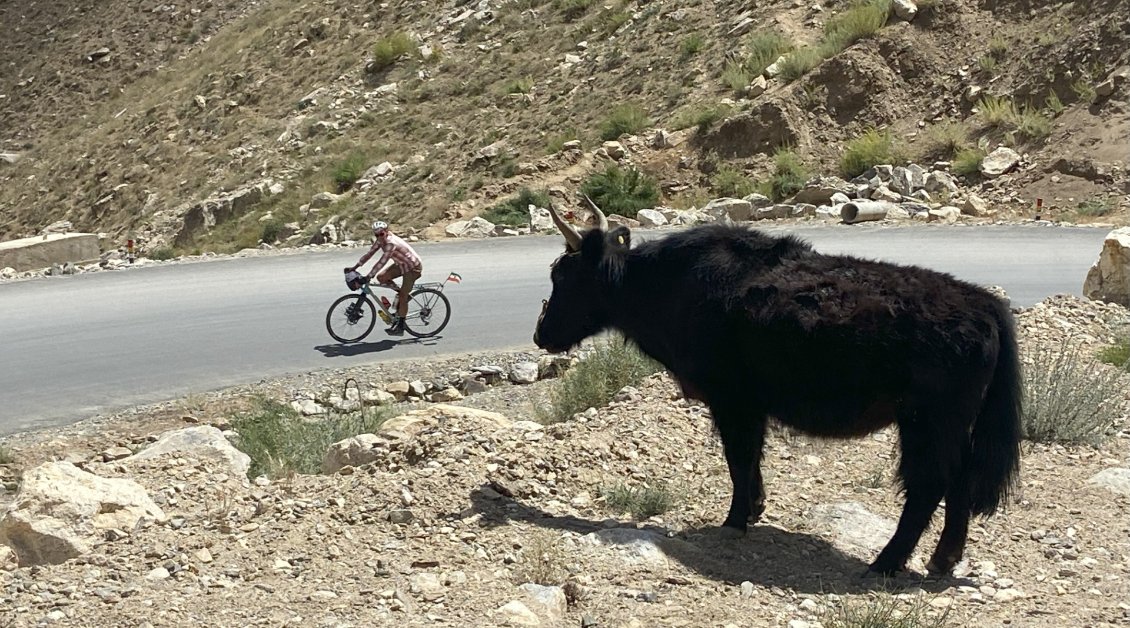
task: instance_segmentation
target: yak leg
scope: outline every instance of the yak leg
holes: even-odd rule
[[[748,418],[748,413],[726,409],[714,412],[714,419],[721,436],[733,489],[731,505],[723,526],[744,532],[751,517],[756,521],[764,511],[764,490],[760,468],[766,423],[765,415],[759,413],[752,419]]]
[[[940,449],[928,430],[933,421],[938,420],[931,414],[920,411],[912,421],[900,421],[900,440],[901,450],[899,471],[905,488],[906,501],[894,535],[868,569],[886,576],[904,570],[906,563],[946,492],[947,461],[939,454]]]
[[[945,516],[945,523],[938,543],[932,556],[927,565],[927,570],[934,575],[947,575],[962,557],[967,538],[970,517],[969,486],[964,477],[959,477],[951,486],[946,495]]]
[[[945,497],[945,522],[939,541],[927,566],[928,571],[934,575],[944,575],[949,573],[953,567],[962,557],[967,538],[971,511],[970,500],[971,482],[969,465],[972,455],[970,443],[965,443],[958,467],[960,470],[949,484],[949,488]]]

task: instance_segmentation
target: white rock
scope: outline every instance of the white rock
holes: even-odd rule
[[[323,459],[323,472],[327,474],[335,473],[342,468],[348,466],[356,467],[374,462],[382,457],[387,450],[377,447],[381,440],[376,434],[361,434],[337,442],[331,445]]]
[[[483,218],[477,216],[467,221],[457,221],[450,224],[446,227],[445,232],[448,237],[474,237],[478,238],[489,237],[494,233],[496,226]]]
[[[220,463],[229,469],[231,473],[239,477],[246,477],[251,463],[250,457],[233,446],[217,427],[205,425],[201,425],[163,433],[159,436],[158,440],[136,454],[123,460],[121,464],[128,465],[137,461],[151,460],[160,457],[173,456],[212,461]]]
[[[743,199],[729,198],[721,198],[710,201],[701,211],[720,219],[724,216],[735,222],[747,221],[751,219],[753,210],[753,204],[749,201]]]
[[[526,606],[523,602],[514,600],[499,608],[496,612],[501,615],[506,623],[514,625],[527,626],[541,626],[541,621],[537,615]]]
[[[538,380],[539,370],[537,362],[527,361],[517,363],[511,368],[510,377],[511,381],[518,384],[532,384]]]
[[[1010,148],[1001,146],[990,153],[982,160],[980,167],[981,174],[989,178],[994,178],[1007,173],[1016,168],[1021,159],[1020,155]]]
[[[859,503],[852,502],[815,505],[810,514],[810,520],[816,529],[832,533],[833,545],[842,551],[857,555],[871,555],[883,548],[894,533],[897,525],[894,521],[872,513]]]
[[[895,15],[899,18],[906,21],[912,21],[917,14],[918,8],[913,0],[894,0],[892,5]]]
[[[552,220],[550,212],[547,208],[542,208],[532,205],[528,205],[528,211],[530,215],[530,227],[532,232],[541,232],[554,231],[556,228]]]
[[[637,219],[643,227],[656,227],[666,225],[668,221],[664,214],[654,209],[642,209],[637,212]]]
[[[1083,286],[1083,293],[1088,299],[1117,303],[1130,308],[1130,227],[1122,227],[1107,234],[1098,259],[1089,270]]]
[[[94,540],[110,529],[132,531],[144,520],[165,521],[165,514],[150,498],[144,489],[132,480],[102,478],[80,469],[68,462],[50,462],[26,471],[23,475],[19,493],[0,523],[0,544],[6,544],[14,550],[21,566],[62,563],[87,551]]]
[[[519,588],[527,595],[527,607],[536,611],[539,616],[553,624],[563,620],[567,611],[567,598],[561,586],[545,586],[532,583],[524,583]]]
[[[1111,468],[1100,472],[1089,479],[1087,483],[1104,487],[1114,492],[1126,495],[1130,495],[1130,469],[1124,468]]]

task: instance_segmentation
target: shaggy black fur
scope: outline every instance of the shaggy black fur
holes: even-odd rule
[[[603,329],[616,329],[668,369],[687,395],[707,403],[721,437],[733,485],[733,498],[723,526],[743,530],[765,510],[760,464],[767,419],[772,418],[801,431],[823,437],[860,437],[895,422],[899,427],[901,452],[899,474],[907,498],[896,533],[870,567],[881,574],[902,570],[942,499],[946,500],[944,529],[928,568],[947,574],[963,554],[970,515],[991,515],[1011,492],[1018,475],[1021,404],[1021,377],[1013,319],[1007,305],[986,290],[930,269],[820,254],[796,237],[773,237],[739,226],[703,226],[630,248],[630,232],[625,228],[585,233],[578,251],[567,250],[552,268],[553,292],[538,321],[534,339],[541,348],[561,353]]]

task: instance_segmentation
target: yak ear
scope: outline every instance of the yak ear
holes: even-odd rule
[[[606,240],[611,251],[618,252],[625,252],[630,248],[631,242],[631,238],[630,229],[626,226],[621,225],[610,231],[606,236]]]

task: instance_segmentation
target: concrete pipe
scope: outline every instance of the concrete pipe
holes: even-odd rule
[[[886,217],[887,213],[892,206],[890,202],[882,201],[859,200],[845,203],[841,206],[841,217],[844,223],[851,224],[859,222],[874,220],[880,220]]]

